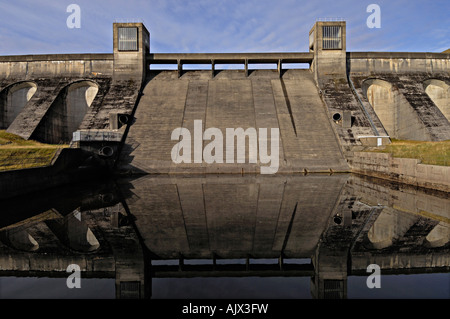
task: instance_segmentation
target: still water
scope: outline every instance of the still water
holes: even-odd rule
[[[1,203],[0,224],[0,298],[91,299],[138,298],[165,299],[319,299],[337,298],[362,299],[380,298],[450,299],[449,251],[450,201],[447,194],[346,174],[330,175],[280,176],[144,176],[135,178],[76,185],[5,200]],[[375,265],[376,271],[367,271],[369,265]]]

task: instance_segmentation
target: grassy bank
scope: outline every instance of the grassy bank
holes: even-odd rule
[[[66,145],[53,145],[45,144],[34,141],[24,139],[16,135],[8,133],[4,130],[0,130],[0,171],[19,169],[46,166],[50,164],[58,149],[68,146]]]
[[[450,140],[438,142],[429,142],[415,141],[397,140],[393,139],[391,144],[385,146],[384,149],[378,150],[370,150],[385,153],[391,153],[394,157],[405,158],[411,158],[420,159],[423,164],[447,166],[450,166]]]

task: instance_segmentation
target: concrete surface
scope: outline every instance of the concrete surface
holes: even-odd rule
[[[421,164],[420,160],[405,158],[394,158],[391,154],[385,153],[363,152],[357,152],[350,163],[353,172],[366,175],[373,176],[394,181],[432,189],[440,190],[446,192],[450,192],[450,167],[446,166],[430,165]]]
[[[202,120],[205,129],[213,127],[220,129],[225,136],[226,128],[269,128],[279,128],[280,132],[279,154],[280,164],[279,173],[291,173],[309,171],[345,171],[347,166],[332,128],[323,103],[318,95],[313,76],[309,70],[287,70],[280,79],[274,70],[256,70],[248,77],[241,71],[220,71],[213,79],[209,71],[186,71],[180,79],[174,71],[154,72],[144,90],[135,114],[136,121],[131,127],[124,147],[120,169],[136,172],[159,173],[177,173],[181,172],[202,173],[259,173],[260,164],[249,164],[247,148],[245,164],[204,164],[174,164],[171,158],[171,150],[177,142],[170,139],[172,131],[179,127],[185,127],[193,134],[194,120]]]

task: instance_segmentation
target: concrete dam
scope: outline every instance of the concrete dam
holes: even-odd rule
[[[150,33],[142,23],[113,23],[113,54],[83,54],[8,56],[0,56],[0,128],[25,138],[48,143],[66,143],[108,163],[117,172],[127,174],[204,174],[213,173],[248,174],[348,172],[354,152],[366,146],[378,146],[388,144],[391,138],[430,141],[450,140],[449,107],[450,55],[446,53],[346,52],[346,21],[329,22],[316,22],[309,33],[309,52],[251,53],[152,53],[150,49]],[[182,67],[186,65],[207,65],[208,70]],[[270,65],[273,69],[257,69],[262,64]]]
[[[122,158],[123,162],[131,164],[130,168],[152,173],[181,173],[185,172],[208,173],[259,173],[259,163],[249,164],[250,150],[246,150],[245,163],[240,164],[192,163],[174,163],[168,155],[175,144],[169,137],[174,128],[183,127],[194,133],[194,121],[201,120],[201,130],[211,127],[220,129],[225,134],[226,128],[256,128],[256,132],[262,128],[279,128],[280,132],[279,157],[280,161],[278,172],[291,172],[307,170],[345,170],[347,166],[338,142],[327,116],[325,108],[319,96],[312,74],[307,70],[290,70],[280,79],[275,71],[257,70],[246,78],[242,72],[222,71],[212,79],[209,71],[198,71],[188,72],[177,80],[176,71],[164,71],[152,74],[152,78],[146,86],[135,114],[136,121],[130,129],[127,139],[127,148],[123,149],[130,159]],[[206,140],[199,141],[206,145]],[[204,146],[200,144],[202,151]]]

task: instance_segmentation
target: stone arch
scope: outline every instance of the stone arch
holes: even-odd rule
[[[441,247],[448,243],[450,240],[450,225],[446,223],[442,222],[440,222],[440,223],[436,225],[430,233],[426,236],[425,241],[426,245],[430,247]]]
[[[73,132],[77,130],[81,124],[93,101],[99,89],[99,85],[95,82],[90,80],[81,80],[72,83],[63,88],[50,107],[47,113],[42,119],[35,132],[31,138],[42,142],[51,143],[69,143],[72,139]]]
[[[403,236],[406,232],[414,223],[417,218],[416,216],[399,211],[389,207],[385,207],[372,225],[367,233],[366,242],[368,247],[374,249],[382,249],[390,246],[398,239]]]
[[[25,106],[35,93],[37,89],[37,85],[33,82],[29,81],[22,81],[10,85],[4,89],[0,93],[0,129],[7,129],[9,126],[19,114]]]
[[[441,80],[435,79],[429,79],[423,82],[424,89],[427,94],[434,103],[448,120],[450,121],[450,86],[445,82]]]
[[[381,79],[373,78],[364,81],[362,85],[363,93],[377,115],[385,129],[391,138],[411,140],[431,140],[431,137],[425,126],[414,109],[411,106],[407,100],[400,91],[387,81]]]

